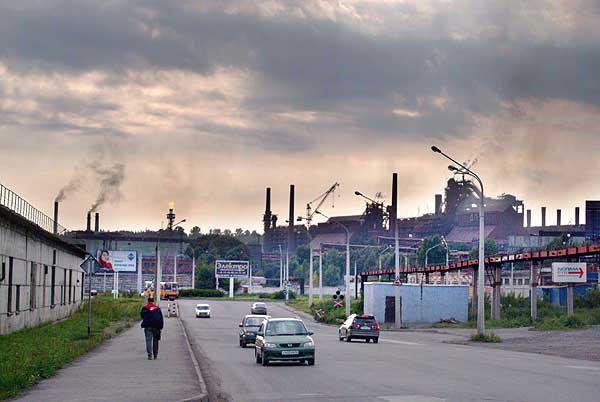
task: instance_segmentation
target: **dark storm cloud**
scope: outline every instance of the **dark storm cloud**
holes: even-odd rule
[[[12,69],[85,72],[97,70],[107,72],[115,84],[127,79],[132,71],[159,70],[183,70],[206,75],[221,67],[231,67],[257,74],[254,91],[243,103],[244,108],[260,120],[279,110],[316,110],[336,112],[353,111],[348,128],[371,130],[381,135],[412,134],[427,135],[458,134],[470,125],[469,114],[494,114],[500,102],[531,98],[546,99],[566,99],[600,106],[600,43],[596,41],[576,41],[584,32],[571,30],[572,37],[562,41],[545,33],[553,31],[552,21],[537,21],[537,35],[528,32],[529,20],[523,16],[523,6],[459,1],[463,8],[456,10],[460,17],[478,19],[471,24],[482,32],[451,36],[453,17],[444,12],[434,14],[429,23],[418,23],[419,11],[413,6],[369,5],[370,11],[383,17],[395,7],[406,17],[409,25],[373,33],[357,24],[322,17],[306,12],[311,3],[293,3],[302,15],[288,14],[270,16],[231,8],[235,2],[219,2],[210,7],[194,7],[194,3],[139,2],[70,2],[21,2],[0,6],[0,59]],[[242,137],[253,143],[271,137],[283,147],[304,148],[301,138],[293,145],[293,133],[284,134],[279,128],[258,133],[253,129],[234,129],[204,125],[200,131],[211,129]],[[452,103],[443,109],[422,100],[443,94]],[[391,114],[394,107],[419,110],[419,114],[408,118]],[[525,11],[545,12],[545,2],[534,2]],[[74,107],[62,99],[54,107]],[[588,6],[586,2],[578,2],[571,7]],[[366,105],[370,106],[352,109],[351,104]],[[414,33],[410,34],[410,24],[414,24]],[[93,113],[83,108],[78,113]]]

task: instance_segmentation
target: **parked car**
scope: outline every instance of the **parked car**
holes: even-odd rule
[[[195,310],[195,314],[197,319],[202,317],[206,318],[210,318],[211,312],[209,304],[197,304]]]
[[[261,302],[256,302],[252,304],[251,310],[251,314],[260,315],[267,315],[267,308],[265,303]]]
[[[259,315],[246,315],[242,321],[239,325],[240,328],[239,333],[239,343],[240,347],[245,348],[248,343],[254,344],[256,337],[256,333],[264,320],[270,318],[269,316]]]
[[[255,346],[255,358],[257,364],[261,363],[265,366],[274,361],[291,361],[306,362],[311,366],[315,364],[315,345],[312,336],[314,332],[308,331],[302,320],[294,318],[271,318],[263,321],[256,335]]]
[[[373,315],[362,314],[364,315],[351,314],[347,319],[339,328],[339,341],[345,340],[350,343],[352,339],[364,339],[368,343],[371,339],[374,343],[378,343],[380,332],[380,327]]]

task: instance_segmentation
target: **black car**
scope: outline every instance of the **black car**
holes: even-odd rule
[[[256,339],[256,333],[263,321],[271,317],[263,315],[246,315],[242,321],[239,325],[240,329],[239,334],[239,343],[240,347],[245,348],[247,344],[253,344]]]
[[[339,328],[339,340],[343,342],[344,338],[348,343],[353,339],[364,339],[367,343],[372,339],[374,343],[378,343],[379,337],[380,327],[373,315],[362,314],[364,315],[351,314],[347,319]]]
[[[251,308],[251,314],[260,315],[266,315],[267,313],[267,308],[265,303],[261,302],[254,302]]]

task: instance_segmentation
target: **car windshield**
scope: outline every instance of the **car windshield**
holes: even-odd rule
[[[195,307],[199,310],[208,310],[209,308],[209,306],[207,305],[198,305]]]
[[[266,330],[266,335],[274,336],[295,335],[308,335],[305,325],[300,321],[274,321],[268,323]]]
[[[264,318],[256,317],[249,317],[245,319],[244,325],[247,327],[259,327],[264,320]]]

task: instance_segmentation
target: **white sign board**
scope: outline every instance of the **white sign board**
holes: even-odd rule
[[[248,277],[249,273],[249,261],[242,261],[220,260],[216,260],[215,263],[215,275],[221,278],[244,278]]]
[[[574,262],[572,263],[552,263],[552,278],[553,282],[558,283],[583,283],[587,282],[587,263]]]
[[[109,250],[97,250],[97,259],[100,264],[99,272],[111,273],[116,272],[137,272],[137,251]]]

